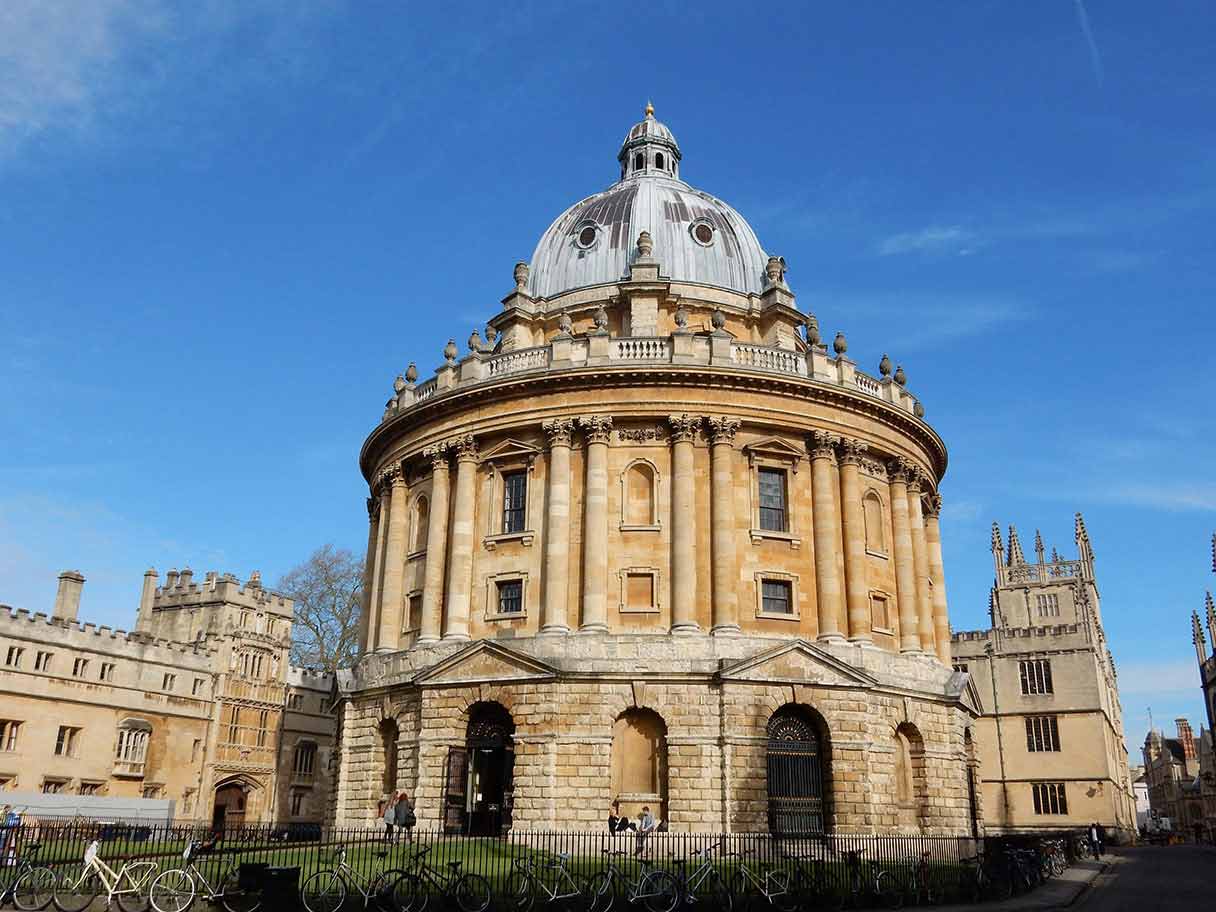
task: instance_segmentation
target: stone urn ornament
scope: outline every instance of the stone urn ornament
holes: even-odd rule
[[[514,265],[513,276],[517,291],[523,292],[528,280],[530,271],[529,264],[523,261],[519,261]]]
[[[608,316],[606,310],[602,304],[594,311],[593,320],[596,331],[603,332],[607,331],[608,321]]]
[[[450,365],[455,363],[458,353],[458,349],[454,339],[449,339],[443,351],[443,354],[446,362]]]
[[[883,378],[890,377],[892,370],[892,363],[889,358],[888,354],[884,353],[879,363],[879,370],[880,374]]]
[[[479,351],[483,343],[479,333],[475,328],[470,335],[467,342],[468,349],[473,352]]]
[[[568,313],[563,312],[559,317],[558,322],[558,326],[559,332],[568,336],[572,333],[573,326],[572,321]]]
[[[409,385],[413,385],[417,380],[419,373],[415,363],[414,362],[410,362],[407,367],[405,374],[405,378]]]
[[[680,332],[686,331],[689,315],[683,304],[680,304],[674,314],[674,320]]]
[[[839,356],[843,356],[848,350],[847,341],[843,332],[838,332],[834,338],[833,347],[834,352]]]
[[[639,235],[637,241],[637,249],[641,257],[650,257],[653,251],[653,241],[648,231],[642,231]]]
[[[719,308],[715,308],[711,315],[711,324],[715,332],[719,332],[723,330],[726,322],[726,317],[723,311]]]
[[[902,366],[898,366],[893,377],[895,383],[902,387],[906,385],[907,379],[906,375]]]
[[[817,319],[813,313],[807,313],[805,324],[806,330],[806,338],[809,345],[816,346],[820,345],[821,341],[819,326]]]
[[[406,382],[402,375],[398,375],[394,380],[393,387],[395,393],[399,394],[405,390],[407,386]]]

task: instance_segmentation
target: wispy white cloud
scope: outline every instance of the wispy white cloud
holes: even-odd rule
[[[972,232],[959,226],[930,226],[920,230],[892,235],[881,240],[877,246],[877,251],[880,256],[888,256],[912,254],[938,254],[967,255],[973,252],[979,243],[979,238]]]
[[[1141,697],[1147,695],[1189,692],[1198,688],[1198,669],[1193,659],[1170,659],[1155,661],[1120,662],[1117,667],[1118,671],[1119,687],[1121,694]]]
[[[903,349],[945,345],[967,337],[988,333],[1009,324],[1031,318],[1037,309],[1031,304],[1018,298],[985,293],[936,295],[887,293],[875,294],[860,294],[811,291],[809,299],[823,302],[835,312],[846,312],[863,320],[873,321],[897,319],[902,327],[900,342]]]
[[[1110,487],[1099,493],[1099,497],[1116,502],[1157,509],[1176,511],[1216,511],[1216,484],[1211,483],[1206,476],[1202,479],[1180,480],[1173,479],[1156,483],[1149,482]]]
[[[1103,86],[1105,78],[1103,62],[1100,52],[1093,34],[1084,0],[1075,0],[1075,6],[1080,27],[1088,48],[1091,68],[1094,76],[1099,86]]]

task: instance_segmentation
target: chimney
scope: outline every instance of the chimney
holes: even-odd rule
[[[188,566],[182,569],[178,582],[178,585],[183,589],[188,589],[192,584],[193,571]]]
[[[82,590],[85,579],[79,571],[69,570],[60,574],[58,578],[58,588],[53,608],[52,617],[58,620],[73,621],[77,619]]]
[[[1182,747],[1184,754],[1185,760],[1194,760],[1197,756],[1193,733],[1188,721],[1184,718],[1179,718],[1175,720],[1176,722],[1178,740]]]
[[[158,574],[154,568],[149,568],[144,575],[136,627],[140,632],[147,632],[147,628],[151,621],[154,598],[158,583]]]
[[[176,569],[172,569],[166,573],[166,581],[164,589],[168,591],[175,589],[178,583],[179,573]]]

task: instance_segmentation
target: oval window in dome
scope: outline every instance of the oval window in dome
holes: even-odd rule
[[[690,229],[690,233],[695,241],[703,246],[709,246],[713,243],[714,237],[714,228],[712,224],[705,220],[701,220],[693,223]]]
[[[595,226],[591,225],[587,225],[580,230],[577,237],[578,246],[584,249],[590,248],[595,243],[597,236],[597,230]]]

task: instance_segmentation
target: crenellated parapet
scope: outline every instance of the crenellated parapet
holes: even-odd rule
[[[218,651],[208,644],[179,642],[103,625],[75,620],[67,621],[42,613],[0,605],[0,637],[36,643],[51,642],[70,650],[132,658],[137,657],[144,661],[186,668],[209,669]]]
[[[290,617],[294,606],[292,599],[262,587],[260,575],[256,570],[243,584],[234,574],[207,571],[202,582],[194,582],[192,571],[188,568],[181,571],[171,570],[167,572],[164,586],[156,586],[151,603],[153,610],[192,608],[221,603],[249,610],[267,612]]]

